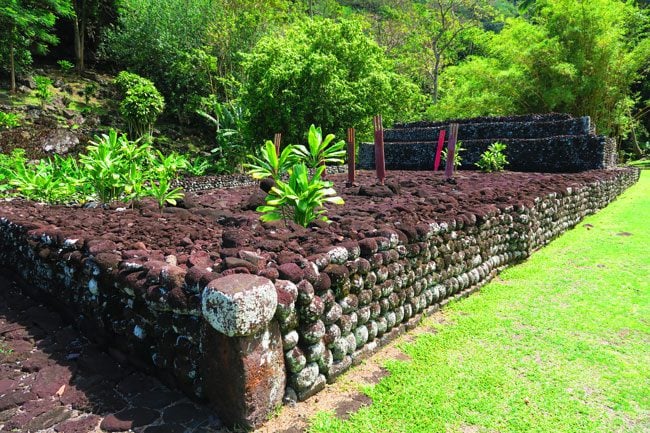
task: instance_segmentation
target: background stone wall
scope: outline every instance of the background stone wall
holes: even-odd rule
[[[593,169],[611,167],[616,164],[615,140],[597,135],[589,117],[574,118],[566,114],[548,114],[505,117],[485,117],[469,119],[462,119],[446,122],[417,122],[398,125],[384,132],[386,168],[390,170],[432,170],[439,133],[451,123],[459,123],[458,139],[466,150],[461,154],[463,161],[461,169],[476,169],[475,164],[491,143],[498,141],[507,144],[508,170],[517,171],[546,172],[575,172]],[[374,169],[375,160],[373,143],[361,143],[359,149],[358,166],[363,169]]]

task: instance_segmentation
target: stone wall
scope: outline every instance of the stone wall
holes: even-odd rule
[[[466,150],[461,154],[463,161],[461,169],[475,169],[475,164],[491,143],[498,141],[507,144],[508,169],[514,171],[557,172],[574,172],[615,166],[616,160],[615,140],[602,136],[595,135],[595,129],[588,117],[573,118],[565,114],[549,114],[506,117],[463,119],[446,122],[418,122],[406,124],[400,124],[384,132],[386,168],[390,170],[432,170],[439,132],[453,122],[459,123],[458,139]],[[370,143],[361,143],[359,149],[359,167],[363,169],[373,169],[375,164],[374,155],[374,145]]]
[[[375,229],[359,241],[345,240],[321,253],[265,269],[257,275],[224,272],[219,275],[195,267],[184,271],[166,256],[141,258],[142,250],[117,251],[113,241],[74,238],[49,225],[19,225],[6,218],[0,218],[0,264],[20,273],[43,301],[60,306],[87,335],[112,347],[137,366],[149,370],[193,396],[209,400],[226,423],[259,426],[281,400],[304,400],[319,391],[351,366],[417,323],[421,315],[434,311],[453,297],[469,293],[491,279],[499,269],[528,257],[530,253],[605,205],[638,179],[638,169],[616,169],[607,179],[552,193],[516,207],[498,202],[491,210],[464,213],[448,221],[426,221],[410,227],[396,220],[394,229]],[[230,259],[230,264],[240,267],[253,266],[261,252],[240,252],[242,259]]]

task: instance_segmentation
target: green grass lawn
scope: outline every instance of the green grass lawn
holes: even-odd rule
[[[428,318],[422,326],[434,326],[438,332],[420,335],[414,343],[404,343],[402,348],[412,361],[389,361],[386,365],[391,374],[376,385],[364,389],[374,402],[344,422],[323,411],[312,422],[311,432],[454,432],[467,433],[490,432],[650,432],[650,173],[644,172],[639,183],[627,191],[603,211],[586,219],[575,228],[533,255],[525,263],[507,270],[478,293],[444,308],[445,325]]]

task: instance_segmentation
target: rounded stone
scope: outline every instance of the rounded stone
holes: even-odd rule
[[[299,340],[299,335],[297,331],[293,330],[285,334],[282,339],[283,341],[283,349],[285,350],[289,350],[293,348],[298,344]]]
[[[299,347],[295,347],[285,353],[285,360],[287,367],[290,372],[295,373],[301,371],[305,366],[307,362],[303,352]]]
[[[343,337],[338,337],[340,338],[336,338],[331,347],[332,356],[335,361],[340,361],[346,356],[348,352],[348,348],[349,344],[347,339]]]
[[[310,344],[314,344],[318,342],[325,334],[325,325],[321,320],[317,320],[316,322],[302,326],[300,334],[302,338],[306,343]]]
[[[314,383],[317,378],[319,374],[319,368],[317,363],[309,363],[298,373],[291,377],[291,382],[292,386],[299,394],[299,392],[308,388]]]
[[[306,348],[304,352],[308,362],[315,362],[319,360],[323,355],[326,350],[325,344],[321,340],[319,342]]]
[[[355,344],[356,347],[360,347],[364,345],[368,340],[369,336],[369,334],[368,330],[366,326],[361,325],[356,328],[354,332]]]
[[[271,281],[265,278],[248,274],[232,274],[211,281],[203,291],[202,300],[202,308],[203,316],[215,330],[229,336],[246,336],[253,335],[263,330],[274,316],[277,305],[277,295],[275,286]]]

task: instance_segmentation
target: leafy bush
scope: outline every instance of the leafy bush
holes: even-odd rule
[[[211,151],[215,160],[215,168],[218,173],[234,171],[245,159],[244,155],[253,150],[245,143],[243,131],[245,128],[244,111],[237,101],[232,101],[225,103],[218,102],[216,94],[208,97],[202,98],[201,107],[195,112],[208,121],[215,129],[215,136],[216,146]]]
[[[90,103],[90,98],[96,95],[98,90],[98,85],[94,82],[90,82],[84,86],[83,94],[84,98],[84,102],[87,107]]]
[[[123,71],[116,78],[115,83],[122,92],[124,96],[119,107],[119,111],[126,122],[131,137],[139,138],[147,135],[151,135],[153,131],[153,125],[164,109],[164,99],[151,81],[134,74]]]
[[[247,81],[243,87],[242,103],[250,110],[249,126],[252,142],[260,142],[268,137],[268,132],[282,132],[285,142],[296,143],[304,140],[304,132],[310,124],[319,122],[323,128],[343,137],[346,127],[356,127],[359,135],[370,130],[370,117],[381,112],[387,124],[398,118],[408,118],[422,102],[422,97],[417,87],[406,78],[394,72],[393,64],[387,58],[382,49],[369,37],[364,34],[364,24],[359,21],[345,20],[338,22],[332,20],[315,18],[303,20],[292,25],[281,34],[273,34],[262,38],[251,53],[245,55],[244,66]]]
[[[20,126],[20,116],[14,113],[6,113],[0,110],[0,129],[9,129],[14,128]]]
[[[481,156],[479,160],[476,164],[482,171],[487,172],[502,171],[508,163],[505,153],[506,145],[500,142],[496,142],[491,144],[485,152]]]
[[[57,63],[60,69],[65,73],[69,72],[75,68],[75,65],[71,62],[67,60],[58,60]]]
[[[52,99],[52,92],[50,88],[52,84],[52,80],[47,77],[43,76],[35,76],[34,81],[36,85],[35,93],[38,98],[41,102],[42,107],[43,106]]]
[[[260,152],[260,157],[249,155],[250,163],[245,164],[250,175],[255,179],[273,178],[275,185],[266,197],[266,205],[258,207],[257,211],[262,212],[261,221],[291,220],[305,227],[316,218],[327,222],[326,211],[323,207],[324,203],[344,204],[343,199],[337,196],[332,183],[321,178],[326,169],[325,162],[339,163],[342,150],[343,142],[332,143],[334,136],[329,134],[323,142],[321,129],[311,125],[309,132],[309,150],[305,146],[291,145],[286,146],[278,157],[274,142],[266,141]],[[310,166],[314,174],[309,175]],[[288,175],[288,182],[283,179]]]

